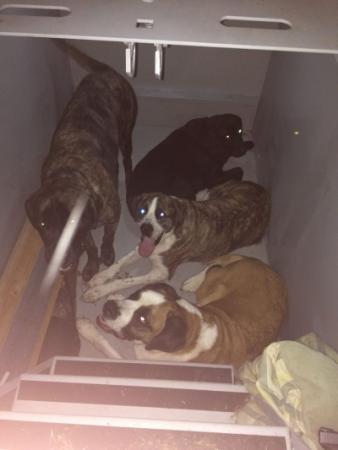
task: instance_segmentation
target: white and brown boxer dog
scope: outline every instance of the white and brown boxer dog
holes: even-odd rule
[[[208,199],[204,201],[195,201],[173,197],[161,194],[143,194],[134,199],[132,210],[134,219],[139,225],[141,233],[141,242],[137,248],[107,269],[95,275],[89,283],[89,288],[84,295],[84,301],[95,302],[100,298],[126,288],[167,280],[172,277],[178,265],[187,261],[208,262],[235,249],[259,242],[265,233],[270,218],[270,197],[267,191],[261,186],[253,182],[232,180],[210,189]],[[142,276],[113,279],[123,267],[136,261],[143,257],[148,257],[153,265],[150,272]]]
[[[287,308],[287,290],[284,282],[280,275],[258,259],[233,255],[227,255],[217,259],[199,274],[186,281],[183,285],[183,290],[196,293],[196,305],[180,297],[171,286],[161,283],[145,286],[127,298],[118,300],[111,299],[104,304],[102,313],[97,319],[97,324],[105,331],[123,339],[134,341],[137,359],[151,359],[177,361],[192,361],[205,363],[231,364],[237,367],[260,354],[267,345],[276,339]],[[114,356],[113,349],[109,350],[109,345],[102,335],[93,327],[89,339],[108,356]]]

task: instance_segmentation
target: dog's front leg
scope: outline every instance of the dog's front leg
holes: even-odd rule
[[[121,147],[121,151],[123,155],[123,162],[125,173],[125,185],[128,187],[130,180],[132,172],[132,161],[131,157],[132,151],[132,144],[131,131],[130,129],[127,137],[125,137],[125,141],[123,145]]]
[[[101,251],[100,258],[103,264],[108,267],[114,263],[115,258],[114,245],[113,247],[115,232],[116,232],[117,224],[114,223],[104,224],[104,233],[102,242],[101,247]]]
[[[121,355],[113,348],[106,338],[102,335],[94,324],[85,318],[78,318],[76,321],[76,325],[79,335],[83,338],[89,342],[98,350],[102,353],[108,358],[121,359]]]
[[[92,288],[103,284],[114,278],[123,267],[133,263],[142,258],[139,256],[138,249],[136,248],[106,269],[98,273],[90,280],[88,284],[89,288]]]
[[[224,170],[219,170],[216,175],[215,173],[211,180],[210,181],[207,186],[209,189],[219,185],[222,184],[226,183],[227,181],[234,180],[241,181],[243,177],[243,169],[239,167],[235,167],[228,170],[222,171]]]
[[[90,232],[88,232],[85,237],[83,244],[85,250],[87,254],[88,259],[82,273],[82,277],[84,281],[88,281],[98,272],[99,268],[99,262],[98,251],[92,236]]]
[[[169,269],[163,264],[161,256],[155,255],[150,258],[152,265],[151,271],[147,274],[135,277],[129,277],[122,279],[116,279],[111,282],[105,283],[91,288],[84,293],[83,300],[87,302],[96,302],[99,298],[107,296],[121,290],[140,285],[148,284],[150,283],[167,280],[169,276]],[[116,264],[121,268],[120,262],[133,254],[130,254],[123,258]],[[138,254],[137,250],[136,248],[137,256]]]

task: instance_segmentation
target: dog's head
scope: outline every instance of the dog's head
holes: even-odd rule
[[[25,207],[28,218],[34,227],[39,233],[45,248],[46,261],[50,260],[71,212],[79,195],[77,192],[70,190],[59,191],[54,189],[44,189],[40,188],[26,200]],[[88,232],[95,227],[96,213],[90,201],[89,201],[83,213],[79,224],[67,253],[64,259],[61,269],[65,271],[76,268],[79,258],[83,251],[83,243]]]
[[[129,298],[120,300],[109,300],[104,304],[102,314],[97,317],[97,323],[104,331],[114,334],[117,338],[144,343],[146,350],[159,350],[165,352],[175,352],[185,347],[189,319],[193,314],[194,308],[199,311],[192,305],[187,306],[188,302],[184,299],[180,299],[175,290],[170,286],[164,283],[158,283],[156,284],[148,285],[133,293]]]
[[[243,141],[243,130],[242,121],[239,116],[232,114],[223,114],[221,115],[217,115],[204,119],[191,120],[187,125],[190,135],[194,135],[205,148],[212,159],[222,164],[226,163],[229,157],[242,157],[246,152],[254,147],[254,143],[251,141]]]
[[[161,252],[169,248],[173,240],[173,234],[182,221],[184,213],[178,204],[183,200],[175,199],[171,196],[160,194],[143,194],[133,198],[129,204],[129,208],[133,218],[140,228],[141,236],[141,240],[139,246],[139,254],[144,257],[151,256],[154,251]]]

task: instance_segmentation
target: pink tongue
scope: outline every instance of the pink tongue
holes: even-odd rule
[[[138,249],[140,256],[145,257],[149,257],[153,252],[155,248],[155,246],[154,242],[151,238],[147,237],[143,237],[143,238],[139,245]]]

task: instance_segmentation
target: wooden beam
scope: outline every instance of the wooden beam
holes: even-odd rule
[[[45,312],[43,318],[40,329],[33,348],[28,368],[31,368],[36,366],[38,362],[41,351],[46,335],[48,328],[55,306],[58,296],[60,290],[63,284],[63,278],[60,276],[58,276],[51,289],[49,295],[48,304]]]
[[[42,243],[37,231],[33,227],[27,219],[22,229],[11,253],[4,271],[0,279],[0,350],[1,350],[14,320],[17,309],[20,304],[22,297],[39,255],[42,245]]]

